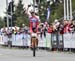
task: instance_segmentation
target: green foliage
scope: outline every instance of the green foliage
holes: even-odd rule
[[[39,15],[42,23],[43,22],[46,20],[45,17],[46,10],[47,6],[46,8],[47,2],[46,4],[45,0],[42,0],[39,6]]]
[[[64,3],[53,3],[52,5],[48,5],[51,7],[51,14],[50,18],[49,23],[52,23],[55,19],[59,19],[64,16],[64,6],[63,8],[64,4],[63,6]],[[47,7],[47,2],[44,0],[42,0],[39,6],[39,10],[41,21],[44,22],[45,20],[45,14]],[[72,0],[72,6],[74,12],[75,10],[75,0]],[[44,8],[41,8],[42,7]]]
[[[72,0],[72,3],[73,11],[75,11],[75,0]]]
[[[15,14],[17,18],[17,20],[15,22],[17,26],[22,26],[22,24],[28,25],[29,21],[28,23],[28,17],[24,12],[23,3],[22,5],[22,0],[19,0],[19,2],[17,6],[16,7]]]
[[[46,13],[45,15],[48,5],[51,9],[51,14],[49,22],[51,23],[52,22],[56,19],[58,19],[62,17],[63,15],[63,4],[61,3],[56,4],[54,3],[51,5],[49,4],[44,0],[40,3],[40,9],[39,7],[40,10],[39,11],[41,20],[43,23],[46,19]],[[42,7],[42,8],[41,9],[41,7]]]
[[[61,3],[55,4],[55,3],[51,5],[49,4],[47,4],[46,0],[40,0],[41,3],[39,5],[39,15],[42,23],[43,22],[46,20],[46,14],[45,16],[47,7],[49,5],[50,8],[51,6],[51,14],[50,18],[49,23],[51,23],[56,19],[61,19],[59,18],[63,17],[64,13],[62,12],[64,12],[63,3]],[[16,15],[12,18],[15,18],[16,16],[16,20],[14,20],[15,24],[15,25],[22,26],[22,24],[28,25],[29,27],[29,22],[28,15],[24,13],[24,5],[22,4],[22,0],[19,0],[18,6],[17,4],[15,7],[14,15]],[[2,18],[0,16],[0,28],[4,26],[5,23],[4,22]],[[74,12],[75,10],[75,0],[72,0],[72,6]]]
[[[0,16],[0,28],[4,27],[5,24],[2,18]]]
[[[57,8],[52,8],[50,21],[53,22],[55,19],[61,19],[59,18],[63,17],[64,13],[63,12],[64,8],[63,10],[63,4],[59,3],[61,4],[58,4],[58,6],[54,6]],[[53,21],[51,21],[51,20],[52,20]]]

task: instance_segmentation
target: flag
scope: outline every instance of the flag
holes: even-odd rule
[[[49,21],[50,13],[50,7],[48,7],[47,10],[47,16],[46,20]]]

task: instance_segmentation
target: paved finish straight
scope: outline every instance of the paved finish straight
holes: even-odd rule
[[[0,48],[0,61],[75,61],[75,53],[71,53],[67,52],[69,53],[63,52],[53,52],[42,50],[40,50],[36,51],[36,57],[33,57],[32,53],[33,55],[33,52],[29,49],[17,49],[11,48],[13,49],[4,48]]]

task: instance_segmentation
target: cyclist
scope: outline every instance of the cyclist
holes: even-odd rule
[[[40,21],[40,19],[38,15],[37,16],[35,12],[32,8],[32,10],[29,10],[30,6],[29,5],[26,11],[27,15],[29,16],[30,28],[30,32],[33,32],[33,30],[31,29],[36,28],[37,31],[37,26],[39,25]]]

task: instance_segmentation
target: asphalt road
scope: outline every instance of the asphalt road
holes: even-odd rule
[[[14,49],[4,48],[0,47],[0,61],[75,61],[75,53],[63,52],[52,52],[44,50],[40,50],[36,51],[36,57],[32,57],[34,56],[31,54],[33,54],[31,50],[29,49],[20,49],[12,48]]]

